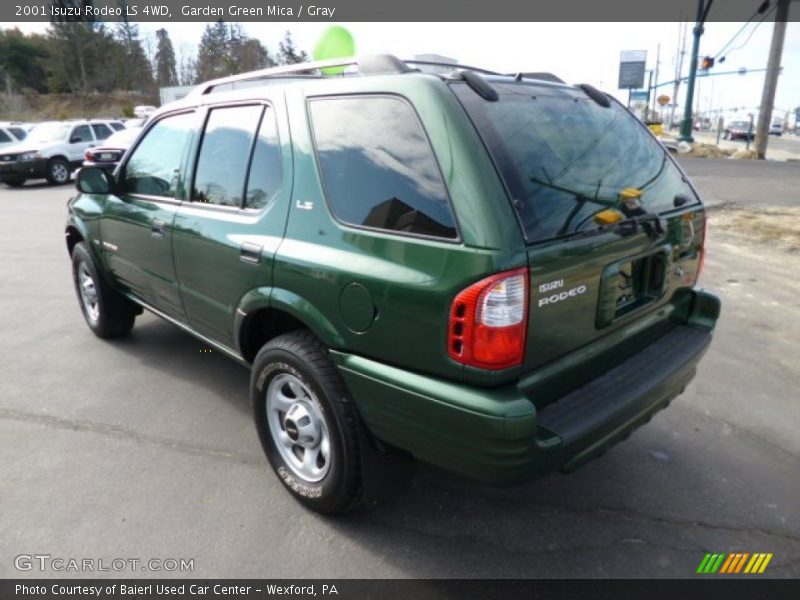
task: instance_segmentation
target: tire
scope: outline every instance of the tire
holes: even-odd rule
[[[2,182],[6,184],[7,186],[16,188],[21,187],[25,184],[26,179],[24,178],[11,176],[7,176],[2,178]]]
[[[358,415],[339,373],[328,356],[326,347],[308,330],[297,330],[274,338],[261,348],[254,361],[251,376],[251,391],[256,427],[268,461],[284,486],[303,506],[320,513],[345,513],[355,508],[363,499],[361,432]]]
[[[71,174],[69,164],[64,158],[59,157],[55,157],[48,162],[46,180],[53,185],[62,185],[69,182]]]
[[[81,242],[75,245],[72,254],[72,262],[73,280],[80,307],[87,324],[94,334],[101,338],[115,338],[128,334],[133,327],[138,310],[136,305],[109,286],[99,273],[85,243]]]

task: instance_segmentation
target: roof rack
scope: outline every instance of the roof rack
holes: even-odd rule
[[[197,86],[190,92],[189,96],[208,94],[216,88],[225,85],[232,85],[237,83],[276,78],[291,78],[299,76],[312,77],[321,77],[323,68],[355,66],[360,74],[391,74],[402,73],[410,71],[404,62],[389,54],[342,58],[280,66],[228,76],[205,82]]]
[[[408,65],[437,66],[449,67],[456,70],[470,71],[488,75],[500,75],[500,73],[485,69],[450,62],[432,61],[411,59],[413,60],[404,60],[403,62]]]
[[[419,71],[410,65],[450,67],[454,70],[464,70],[493,75],[499,75],[499,73],[479,68],[445,62],[418,60],[402,60],[390,54],[379,54],[356,57],[342,58],[280,66],[223,77],[199,84],[187,96],[196,96],[210,93],[216,88],[223,86],[231,86],[231,90],[237,83],[252,82],[271,79],[322,78],[324,69],[334,67],[356,67],[358,74],[365,75],[398,74]]]
[[[534,79],[538,80],[564,84],[564,80],[552,73],[546,72],[518,72],[505,74],[514,77],[518,80],[524,79]]]

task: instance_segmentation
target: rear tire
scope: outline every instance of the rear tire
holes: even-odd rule
[[[73,280],[81,309],[88,326],[99,338],[112,338],[124,336],[132,330],[138,310],[136,305],[107,284],[98,271],[84,241],[76,244],[72,252]]]
[[[57,185],[62,185],[68,183],[71,175],[70,171],[69,164],[66,160],[60,157],[55,157],[48,162],[46,179],[50,184]]]
[[[2,178],[2,182],[6,184],[7,186],[15,188],[22,187],[25,183],[26,179],[25,178],[10,176],[6,176]]]
[[[343,513],[352,510],[361,502],[363,495],[361,446],[359,442],[360,426],[356,409],[338,371],[328,356],[327,349],[309,330],[298,330],[273,338],[259,352],[254,361],[251,377],[251,398],[253,402],[255,422],[262,445],[273,470],[289,492],[304,506],[321,513]]]

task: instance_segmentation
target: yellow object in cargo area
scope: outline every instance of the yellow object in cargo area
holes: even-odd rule
[[[618,211],[614,209],[606,209],[601,211],[594,215],[594,221],[599,225],[610,225],[619,221],[623,218],[623,215]]]
[[[619,195],[619,200],[624,203],[634,201],[640,199],[643,194],[643,191],[637,188],[629,187],[622,190]]]

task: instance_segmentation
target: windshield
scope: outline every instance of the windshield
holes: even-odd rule
[[[528,242],[536,242],[599,227],[592,220],[596,213],[619,204],[620,193],[628,187],[642,191],[641,202],[646,210],[656,212],[672,209],[675,196],[680,193],[696,201],[696,197],[661,145],[624,107],[612,101],[610,107],[602,107],[579,89],[521,83],[492,83],[500,96],[497,102],[484,101],[465,84],[454,83],[452,87],[474,122],[497,166],[510,194]]]
[[[749,123],[744,121],[735,121],[731,123],[730,127],[734,128],[745,129],[749,128]]]
[[[61,123],[42,123],[34,126],[28,134],[26,141],[31,142],[48,142],[63,141],[66,137],[70,129],[70,125]]]

